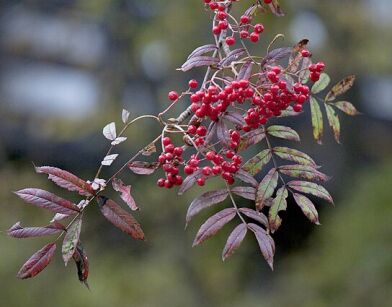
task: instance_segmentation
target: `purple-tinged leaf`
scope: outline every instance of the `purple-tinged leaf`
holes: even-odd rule
[[[272,270],[273,268],[273,260],[275,252],[275,244],[271,236],[262,228],[256,224],[252,223],[248,223],[248,228],[254,233],[256,238],[259,245],[259,247],[263,256],[271,268]]]
[[[119,178],[114,178],[112,182],[113,189],[121,194],[120,195],[120,196],[123,201],[127,204],[130,209],[134,211],[139,210],[139,208],[131,194],[131,187],[130,185],[128,186],[123,183],[122,180],[118,179]]]
[[[215,47],[217,46],[212,44],[206,44],[208,45],[204,45],[197,48],[188,56],[187,60],[188,60],[194,57],[198,56],[203,55],[209,52],[215,51],[219,48]]]
[[[338,101],[333,104],[334,106],[342,111],[348,115],[353,116],[361,114],[350,102],[344,101]]]
[[[122,122],[125,124],[127,124],[129,120],[130,112],[128,110],[124,109],[122,111]]]
[[[75,262],[77,268],[78,278],[80,282],[82,282],[89,290],[89,286],[87,282],[88,277],[89,273],[89,263],[88,258],[80,241],[79,241],[76,248],[75,252],[72,257]]]
[[[291,106],[289,106],[286,110],[282,110],[280,115],[279,118],[288,117],[298,116],[302,114],[302,112],[295,112]]]
[[[243,117],[240,113],[232,111],[227,111],[223,117],[223,119],[225,119],[229,121],[235,125],[241,126],[241,127],[246,124],[246,123]]]
[[[26,189],[20,190],[14,193],[26,202],[35,206],[49,210],[56,213],[60,213],[66,215],[71,215],[79,212],[80,210],[77,205],[69,201],[59,197],[51,193],[44,190],[32,188],[28,188]]]
[[[114,122],[111,122],[103,128],[103,135],[109,140],[114,141],[116,138],[117,137],[116,126]]]
[[[208,66],[215,65],[219,63],[219,59],[214,57],[206,56],[194,56],[196,57],[192,57],[183,64],[180,69],[181,70],[185,72],[191,70],[192,68],[204,66]]]
[[[53,223],[47,226],[43,227],[23,227],[20,222],[16,222],[11,228],[7,230],[7,234],[12,237],[17,238],[24,238],[39,237],[49,235],[57,234],[64,230],[64,226],[59,223]]]
[[[242,169],[248,172],[252,175],[254,176],[260,172],[263,168],[265,166],[269,163],[272,157],[272,155],[270,149],[265,149],[249,160],[243,165]]]
[[[333,200],[331,196],[327,190],[323,187],[317,184],[311,182],[299,181],[290,181],[287,185],[291,188],[299,192],[305,193],[306,194],[310,194],[315,196],[326,200],[331,203],[333,203]]]
[[[317,224],[315,225],[320,225],[319,220],[318,213],[312,201],[305,196],[301,194],[295,193],[293,193],[293,196],[297,204],[301,209],[304,214],[311,222]]]
[[[56,243],[49,243],[30,257],[24,264],[21,268],[17,274],[17,277],[21,279],[25,279],[34,277],[47,267],[53,258],[56,248]]]
[[[228,133],[228,129],[226,125],[223,120],[221,120],[216,124],[217,128],[217,136],[222,145],[223,146],[227,147],[230,142],[230,137]]]
[[[82,224],[82,215],[79,215],[72,223],[69,228],[68,228],[63,241],[62,248],[62,256],[65,264],[66,266],[68,262],[72,257],[76,249],[79,240]]]
[[[342,80],[333,87],[330,91],[325,98],[325,101],[332,101],[336,99],[339,96],[347,92],[354,84],[356,77],[355,75],[350,75]]]
[[[325,105],[327,117],[329,125],[333,131],[334,137],[337,143],[340,143],[340,121],[338,116],[335,111],[330,105],[326,104],[323,105]]]
[[[291,128],[286,126],[274,125],[267,127],[267,133],[275,137],[289,140],[294,141],[300,141],[300,138],[297,132]]]
[[[299,164],[310,166],[317,168],[317,164],[315,162],[311,157],[304,153],[295,149],[293,149],[285,147],[276,147],[274,148],[273,149],[273,153],[282,159],[295,162]]]
[[[225,246],[222,253],[222,259],[223,261],[227,259],[230,256],[239,248],[247,233],[247,225],[243,223],[241,223],[232,231],[228,238]]]
[[[226,208],[210,217],[200,228],[197,234],[193,243],[193,247],[200,244],[217,233],[221,228],[233,219],[236,215],[236,208]]]
[[[256,195],[256,189],[253,187],[239,187],[237,186],[230,190],[233,192],[233,193],[246,199],[255,201]]]
[[[270,229],[273,234],[280,226],[282,221],[278,214],[279,214],[280,211],[283,211],[287,209],[287,201],[288,193],[287,188],[283,186],[278,190],[275,198],[273,199],[272,204],[269,210],[269,214],[268,217]]]
[[[312,87],[311,90],[312,94],[317,94],[326,89],[329,84],[331,80],[328,74],[324,73],[321,73],[320,78]]]
[[[205,139],[205,145],[209,145],[213,140],[216,134],[217,128],[217,126],[215,121],[211,122],[208,128],[207,133]]]
[[[265,205],[266,200],[272,196],[278,183],[278,178],[279,178],[277,170],[274,168],[272,168],[259,184],[256,194],[256,207],[260,212]]]
[[[311,180],[323,181],[324,182],[330,179],[329,178],[329,177],[321,172],[315,169],[314,167],[305,165],[284,165],[279,167],[279,171],[283,174],[293,177],[302,178],[302,179]]]
[[[238,151],[242,151],[253,145],[254,145],[262,141],[265,137],[265,133],[264,129],[260,128],[251,131],[243,135],[240,142],[238,149]]]
[[[254,187],[256,187],[258,184],[257,180],[250,174],[246,171],[242,169],[240,169],[235,173],[235,177],[236,177],[242,181],[250,184]]]
[[[282,10],[281,8],[278,0],[272,0],[272,2],[268,4],[269,8],[270,8],[271,12],[277,16],[281,17],[285,15]]]
[[[231,63],[239,59],[240,56],[245,53],[246,50],[243,48],[233,49],[230,53],[228,53],[226,57],[219,62],[218,66],[221,67],[225,67],[230,66]]]
[[[43,173],[47,174],[49,179],[59,186],[70,191],[75,191],[84,196],[91,196],[95,193],[90,184],[79,178],[73,174],[55,167],[43,166],[41,167],[36,167],[35,169],[37,173]]]
[[[242,65],[238,73],[237,79],[239,80],[243,80],[243,79],[247,80],[251,77],[253,65],[253,62],[249,60]]]
[[[149,162],[139,161],[135,161],[128,164],[128,168],[136,174],[141,175],[149,175],[155,172],[159,167],[159,163],[157,162]]]
[[[227,189],[222,189],[220,190],[212,191],[204,193],[204,194],[197,198],[193,200],[188,209],[186,217],[186,223],[189,223],[191,219],[201,211],[204,209],[216,204],[223,202],[227,197],[229,193]]]
[[[269,226],[268,220],[266,216],[262,213],[252,209],[248,208],[240,208],[239,211],[246,216],[258,222],[264,226],[264,227],[268,228]]]
[[[204,177],[204,176],[201,169],[199,169],[192,174],[186,177],[183,182],[179,189],[178,194],[181,195],[194,186],[198,178]]]
[[[312,64],[312,61],[310,57],[306,58],[303,58],[302,63],[300,70],[298,74],[299,80],[302,84],[304,84],[308,83],[310,76],[309,66]]]
[[[132,215],[123,209],[115,202],[103,196],[98,196],[97,201],[101,212],[105,218],[115,226],[133,238],[137,240],[144,240],[145,236],[142,230],[140,225]]]
[[[105,156],[103,160],[101,162],[102,165],[106,166],[110,166],[118,156],[118,154],[111,154],[106,156]]]
[[[324,130],[323,123],[323,118],[321,110],[319,104],[315,98],[311,96],[310,99],[311,116],[312,120],[313,134],[315,140],[320,144],[322,144],[321,138],[322,138]]]
[[[261,67],[267,64],[277,63],[276,62],[285,58],[287,58],[291,55],[292,49],[291,47],[282,47],[284,48],[279,48],[271,50],[266,56],[261,63]]]

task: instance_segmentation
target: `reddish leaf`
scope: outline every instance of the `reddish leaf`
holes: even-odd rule
[[[250,184],[254,187],[256,187],[258,184],[257,180],[250,174],[244,170],[242,169],[241,169],[235,173],[235,177],[236,177],[242,181]]]
[[[256,209],[261,210],[265,205],[266,200],[272,196],[278,183],[278,174],[277,170],[274,168],[272,168],[260,183],[257,190],[256,197]]]
[[[270,208],[268,218],[271,232],[274,233],[280,226],[282,221],[278,214],[281,210],[282,211],[286,210],[287,206],[287,201],[288,193],[287,189],[283,186],[277,192],[276,196],[273,200],[272,204]]]
[[[271,50],[262,61],[261,66],[268,64],[276,63],[278,61],[288,57],[291,55],[292,49],[291,47],[282,47],[284,48],[279,48]]]
[[[247,149],[247,148],[260,142],[265,138],[265,133],[264,129],[260,128],[251,131],[243,135],[240,142],[238,149],[238,151],[241,151]]]
[[[209,218],[200,228],[193,243],[193,246],[199,245],[206,240],[217,233],[223,226],[229,222],[235,217],[236,213],[236,208],[227,208],[217,213]]]
[[[302,179],[311,180],[325,181],[329,180],[329,177],[321,172],[320,172],[311,166],[301,165],[285,165],[279,167],[279,171],[283,174],[293,177],[302,178]]]
[[[188,60],[194,57],[199,56],[205,54],[209,52],[216,51],[218,48],[215,46],[217,45],[209,44],[208,45],[204,45],[197,48],[188,56]]]
[[[91,196],[94,194],[94,190],[92,189],[91,185],[74,175],[66,171],[62,170],[58,168],[46,166],[36,167],[36,173],[44,173],[49,175],[49,179],[51,180],[59,186],[66,189],[70,191],[75,191],[84,196]]]
[[[272,157],[271,150],[269,149],[265,149],[249,160],[243,165],[242,169],[254,176],[258,174],[263,168],[265,166],[269,163]]]
[[[236,249],[238,249],[245,237],[247,233],[247,225],[243,223],[241,223],[232,231],[228,238],[222,254],[222,259],[223,261],[233,254]]]
[[[223,119],[225,119],[236,125],[241,126],[241,127],[246,124],[244,119],[242,115],[240,113],[231,111],[229,111],[224,114]]]
[[[20,222],[16,222],[11,228],[7,230],[7,234],[12,237],[17,238],[24,238],[37,237],[56,234],[64,230],[64,226],[59,223],[54,223],[44,227],[22,227]]]
[[[183,182],[179,189],[178,194],[181,195],[191,188],[196,182],[198,178],[204,177],[203,173],[202,175],[202,170],[199,169],[192,174],[186,177]]]
[[[123,209],[117,204],[113,201],[103,196],[98,196],[97,201],[101,211],[105,218],[118,228],[132,237],[137,240],[144,240],[145,238],[144,234],[140,226],[140,225],[132,215]]]
[[[219,60],[218,58],[207,56],[195,56],[193,57],[192,57],[183,64],[180,69],[181,70],[185,72],[190,70],[193,68],[203,66],[207,66],[214,65],[218,64]]]
[[[34,277],[47,267],[47,266],[51,261],[54,255],[56,248],[56,243],[49,243],[30,257],[24,264],[21,268],[17,274],[17,277],[21,279],[25,279]]]
[[[139,209],[134,199],[131,194],[131,186],[128,186],[123,183],[122,180],[118,179],[119,178],[114,178],[112,182],[113,189],[118,192],[120,192],[120,196],[123,201],[128,205],[130,209],[134,211]]]
[[[253,200],[254,201],[256,197],[256,189],[253,187],[236,187],[231,190],[234,194],[235,194],[249,200]]]
[[[311,166],[315,168],[317,167],[316,163],[315,162],[311,157],[304,153],[295,149],[293,149],[285,147],[275,147],[273,150],[274,154],[275,154],[281,158],[286,160],[295,162],[299,164]]]
[[[252,71],[253,66],[253,62],[249,60],[242,65],[238,73],[237,79],[240,80],[244,79],[247,80],[250,78]]]
[[[293,141],[300,141],[300,138],[297,132],[291,128],[290,127],[275,125],[273,125],[267,128],[268,135],[269,134],[276,137]]]
[[[63,241],[62,250],[62,254],[65,265],[67,265],[68,262],[72,257],[76,249],[77,243],[78,245],[81,230],[82,222],[82,215],[79,215],[72,223],[67,230],[66,234]]]
[[[328,201],[333,204],[333,200],[331,196],[327,190],[323,187],[317,184],[311,182],[299,181],[290,181],[287,185],[291,188],[295,190],[303,193],[310,194]]]
[[[269,236],[265,230],[259,226],[255,224],[249,222],[248,227],[253,233],[254,233],[259,245],[259,247],[263,256],[271,268],[272,270],[273,268],[273,260],[275,252],[275,244],[271,236]]]
[[[305,216],[312,222],[318,225],[320,225],[319,220],[318,213],[312,201],[305,196],[301,194],[295,193],[293,193],[294,198],[296,202],[301,209]]]
[[[69,201],[59,197],[51,193],[44,190],[32,188],[28,188],[26,189],[20,190],[14,193],[26,202],[41,208],[47,209],[51,211],[56,213],[60,213],[66,215],[71,215],[79,212],[80,210],[77,205]]]
[[[252,219],[259,222],[261,224],[267,228],[269,227],[269,225],[267,217],[262,213],[252,209],[248,208],[240,208],[239,211],[243,214]]]
[[[159,165],[159,163],[157,162],[149,162],[139,161],[135,161],[128,164],[129,169],[135,173],[135,174],[142,175],[149,175],[153,173],[158,169]]]
[[[188,224],[190,220],[202,210],[211,206],[218,203],[222,202],[226,199],[229,194],[228,190],[226,189],[221,189],[223,190],[212,191],[204,193],[204,194],[197,198],[193,200],[188,209],[186,217],[186,221]]]
[[[221,120],[216,124],[217,128],[217,136],[219,141],[221,142],[222,146],[228,146],[228,145],[230,142],[230,137],[228,133],[228,129],[224,121]]]
[[[89,265],[88,258],[80,241],[79,241],[76,248],[75,252],[72,257],[76,264],[79,281],[80,281],[85,284],[88,289],[89,289],[89,287],[87,281],[89,273]]]

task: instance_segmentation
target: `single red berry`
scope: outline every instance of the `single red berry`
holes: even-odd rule
[[[249,37],[249,32],[247,30],[244,30],[240,31],[240,37],[243,39],[245,39]]]
[[[184,168],[184,170],[185,174],[189,175],[193,173],[194,172],[194,168],[192,166],[188,165],[187,164]]]
[[[193,125],[189,125],[187,129],[187,132],[192,135],[196,133],[197,129],[197,127]]]
[[[207,128],[204,126],[199,126],[196,131],[196,133],[200,136],[205,136],[207,133]]]
[[[211,151],[209,151],[206,155],[206,159],[211,161],[214,160],[215,156],[215,152]]]
[[[236,42],[234,37],[232,36],[227,36],[225,40],[227,45],[231,46],[235,44]]]
[[[183,183],[183,179],[182,176],[178,175],[174,178],[176,179],[175,181],[175,185],[179,186]]]
[[[168,94],[168,96],[169,100],[174,101],[176,101],[179,97],[178,93],[175,91],[170,91]]]
[[[250,40],[255,43],[258,42],[259,38],[259,34],[255,32],[252,32],[250,35]]]
[[[158,178],[157,185],[157,186],[162,187],[166,186],[165,185],[165,179],[161,178],[159,180]]]
[[[303,107],[302,106],[301,104],[297,104],[293,105],[293,110],[296,112],[301,112]]]
[[[254,27],[254,31],[259,34],[263,32],[264,32],[264,28],[263,24],[258,23],[258,25],[257,23]]]
[[[229,25],[227,21],[225,20],[221,20],[223,21],[219,21],[218,26],[221,30],[225,30],[228,29],[228,25]]]
[[[221,28],[218,26],[214,26],[212,29],[213,34],[218,35],[221,33]]]
[[[273,0],[264,0],[265,5],[266,4],[270,4]]]
[[[218,16],[216,17],[220,20],[225,20],[227,17],[227,13],[223,11],[219,11],[216,16]]]
[[[310,51],[306,49],[303,49],[301,52],[302,57],[307,58],[305,57],[310,57],[311,55]]]
[[[179,156],[181,156],[182,155],[184,150],[183,149],[182,147],[177,147],[175,148],[174,149],[174,155]]]
[[[189,81],[189,87],[193,89],[197,88],[198,86],[198,82],[195,80],[193,79]]]
[[[212,171],[210,167],[206,166],[204,167],[203,167],[202,171],[203,175],[207,176],[211,174],[211,170]]]
[[[172,188],[173,184],[172,182],[167,179],[164,181],[164,184],[165,188],[169,188],[168,189]]]
[[[164,137],[162,140],[163,145],[166,146],[172,143],[171,139],[168,137]]]
[[[202,177],[197,179],[197,184],[200,186],[204,186],[205,184],[205,177]]]
[[[195,158],[193,158],[189,161],[189,165],[193,167],[197,167],[199,163],[199,160]]]
[[[216,175],[221,173],[222,171],[222,170],[221,166],[217,165],[213,167],[212,170],[213,174],[214,174]]]
[[[246,15],[242,15],[240,18],[241,23],[244,24],[248,24],[250,21],[250,17]]]

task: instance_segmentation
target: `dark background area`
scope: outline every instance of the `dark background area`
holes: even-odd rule
[[[388,0],[367,0],[323,1],[281,1],[287,16],[278,18],[269,14],[256,17],[267,26],[261,42],[251,48],[262,56],[270,40],[278,33],[285,33],[285,41],[277,44],[289,46],[306,37],[310,39],[310,48],[317,58],[327,62],[327,71],[336,82],[352,72],[358,76],[355,86],[344,98],[352,102],[363,114],[355,119],[342,115],[342,145],[336,144],[328,128],[321,147],[313,141],[309,114],[302,115],[289,123],[300,132],[302,144],[296,146],[314,157],[332,179],[327,185],[335,199],[335,208],[322,201],[317,202],[322,226],[311,225],[292,201],[283,215],[283,225],[275,236],[277,247],[274,273],[270,271],[250,236],[233,256],[223,264],[220,255],[231,227],[225,228],[213,239],[196,248],[190,247],[198,227],[215,209],[205,211],[184,231],[186,207],[202,191],[196,188],[179,198],[174,191],[156,189],[154,179],[125,174],[122,179],[133,186],[133,194],[142,210],[136,214],[149,240],[143,243],[133,241],[106,222],[94,207],[87,209],[82,238],[91,263],[90,292],[79,284],[73,264],[64,268],[59,252],[53,263],[35,279],[21,282],[14,277],[20,265],[49,239],[16,240],[0,234],[0,298],[6,306],[163,306],[390,306],[392,302],[392,208],[391,204],[392,162],[392,22],[390,16],[392,2]],[[147,113],[156,114],[167,105],[166,91],[183,89],[191,78],[202,79],[203,70],[181,73],[175,70],[195,47],[211,42],[208,12],[204,11],[200,0],[185,1],[175,0],[101,0],[3,1],[0,5],[0,228],[4,231],[19,220],[25,225],[43,225],[51,218],[50,214],[24,204],[11,192],[26,187],[37,187],[50,190],[72,199],[73,195],[56,188],[41,175],[35,174],[31,164],[58,166],[90,180],[106,151],[107,143],[101,133],[103,125],[114,120],[120,125],[122,108],[128,109],[133,117]],[[156,135],[158,127],[154,123],[144,122],[128,132],[128,142],[121,147],[119,161],[102,176],[108,179],[114,168]],[[250,1],[244,0],[237,7],[245,7]],[[187,107],[184,102],[175,112]]]

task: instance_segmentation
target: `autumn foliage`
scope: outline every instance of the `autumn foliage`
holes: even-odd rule
[[[212,237],[231,221],[236,221],[221,255],[223,260],[231,256],[247,236],[252,236],[257,240],[261,253],[272,269],[275,246],[272,236],[282,224],[280,213],[287,209],[287,200],[290,194],[308,219],[319,225],[318,213],[308,194],[333,204],[332,197],[322,184],[329,179],[320,169],[314,159],[307,154],[290,146],[273,146],[273,138],[279,138],[291,142],[300,142],[300,136],[293,128],[280,124],[281,119],[301,115],[304,108],[310,108],[314,139],[321,144],[324,130],[324,109],[327,121],[338,143],[340,139],[340,124],[338,110],[352,116],[359,113],[350,102],[336,100],[354,85],[355,76],[346,77],[327,91],[330,82],[325,63],[316,60],[308,48],[308,40],[304,39],[293,47],[273,47],[282,36],[278,34],[265,51],[252,56],[246,44],[257,44],[265,29],[257,20],[260,14],[284,15],[278,1],[252,1],[246,12],[236,12],[236,0],[219,1],[204,0],[205,10],[212,12],[212,35],[214,43],[200,46],[191,53],[179,70],[186,72],[195,69],[207,69],[202,83],[193,79],[189,81],[189,87],[180,93],[172,91],[168,94],[169,106],[158,115],[145,115],[132,119],[127,109],[122,112],[122,129],[118,132],[114,121],[103,128],[103,135],[111,144],[92,180],[84,180],[69,172],[55,167],[43,166],[34,168],[37,173],[45,175],[58,186],[79,195],[80,203],[74,203],[50,192],[35,188],[25,188],[14,193],[28,204],[50,211],[55,214],[48,225],[40,227],[23,227],[19,221],[8,230],[9,237],[24,238],[57,235],[55,239],[30,257],[16,275],[22,279],[34,277],[50,263],[59,243],[65,265],[71,260],[76,264],[79,280],[87,285],[89,268],[88,259],[80,239],[86,206],[95,206],[109,222],[135,240],[145,240],[144,232],[133,214],[139,208],[131,193],[131,187],[119,178],[125,170],[138,175],[151,176],[158,172],[157,186],[170,189],[177,186],[179,196],[196,185],[204,186],[213,178],[219,178],[222,184],[220,189],[206,192],[192,201],[185,217],[187,225],[202,210],[224,202],[228,205],[211,216],[200,226],[193,243],[194,247]],[[134,154],[107,179],[100,178],[102,168],[111,166],[119,155],[114,152],[118,145],[128,140],[124,133],[135,123],[145,119],[153,119],[163,128],[159,135]],[[175,118],[168,118],[168,114],[181,102],[189,107]],[[117,192],[126,209],[104,195],[110,188]],[[259,153],[245,162],[244,155],[249,148],[258,148]],[[241,198],[252,201],[252,207],[239,206]],[[156,154],[160,146],[161,152]]]

